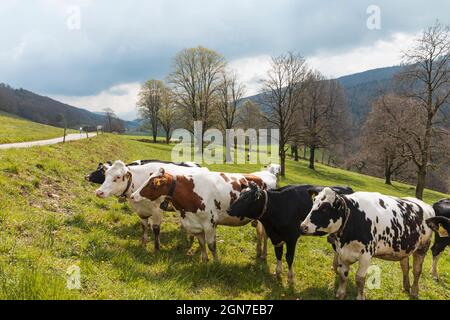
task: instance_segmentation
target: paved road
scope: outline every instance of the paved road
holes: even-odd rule
[[[63,141],[63,137],[59,137],[59,138],[44,140],[25,142],[16,143],[0,144],[0,149],[22,148],[27,148],[35,146],[39,146],[50,145],[60,143]],[[86,138],[86,134],[84,133],[80,135],[79,133],[74,133],[76,134],[70,134],[66,135],[66,141],[71,141],[75,140],[84,139]],[[96,133],[89,133],[89,137],[93,137],[96,136]]]

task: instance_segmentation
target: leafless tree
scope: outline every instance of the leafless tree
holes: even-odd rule
[[[163,96],[162,103],[158,116],[161,124],[165,132],[166,136],[166,141],[167,145],[170,141],[170,138],[178,117],[179,116],[179,112],[178,108],[175,104],[171,91],[167,90]]]
[[[371,168],[375,168],[375,174],[380,176],[380,170],[384,176],[386,184],[391,185],[393,175],[400,175],[402,171],[411,160],[411,159],[402,140],[407,137],[398,138],[404,131],[398,129],[397,118],[402,117],[402,107],[405,103],[402,98],[392,95],[384,95],[375,101],[372,105],[372,109],[362,129],[360,158],[365,160]]]
[[[236,113],[239,101],[244,97],[245,91],[244,85],[239,82],[235,73],[223,71],[221,75],[221,82],[218,88],[218,109],[220,116],[221,120],[220,124],[223,130],[230,129],[234,127],[236,120]]]
[[[210,127],[214,120],[214,109],[217,103],[217,92],[221,83],[221,75],[225,67],[225,60],[223,56],[212,50],[202,47],[198,47],[181,50],[175,57],[173,61],[172,70],[168,78],[173,87],[174,94],[186,121],[187,129],[193,132],[193,121],[202,121],[203,127],[201,135]],[[198,141],[202,141],[201,137],[197,137]]]
[[[158,130],[159,120],[159,111],[163,103],[163,101],[168,94],[168,89],[162,80],[153,80],[149,80],[142,85],[141,90],[139,94],[139,99],[137,104],[138,110],[141,116],[147,123],[151,129],[153,138],[153,143],[157,141]]]
[[[404,70],[399,73],[397,77],[401,93],[406,96],[414,100],[422,110],[424,115],[423,131],[412,131],[411,133],[415,139],[417,150],[409,143],[405,144],[410,150],[411,157],[414,163],[417,167],[417,174],[416,197],[422,199],[426,181],[427,171],[429,166],[433,148],[432,141],[433,134],[438,130],[437,115],[446,106],[448,106],[450,94],[450,74],[449,70],[450,56],[450,36],[449,27],[443,25],[437,21],[434,25],[423,31],[422,35],[416,41],[415,45],[403,53]]]
[[[297,117],[297,123],[298,129],[296,138],[309,148],[310,152],[309,161],[309,168],[314,169],[316,150],[320,148],[324,148],[332,144],[338,144],[345,135],[347,113],[345,100],[343,90],[335,80],[326,80],[318,71],[309,72],[304,84],[302,99]]]
[[[285,176],[285,165],[287,146],[288,141],[296,134],[295,118],[295,114],[301,101],[302,87],[307,74],[308,70],[305,60],[301,55],[291,52],[276,57],[272,57],[271,66],[267,74],[267,78],[262,81],[262,92],[261,104],[265,106],[268,111],[266,118],[268,123],[279,129],[279,151],[281,171],[280,175]]]
[[[265,117],[259,106],[250,100],[246,100],[242,105],[237,112],[236,116],[235,127],[241,128],[246,130],[252,128],[256,130],[268,127],[266,122]]]

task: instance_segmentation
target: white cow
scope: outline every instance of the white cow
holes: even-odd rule
[[[127,166],[121,161],[116,161],[113,165],[105,164],[105,179],[100,188],[96,190],[96,197],[105,198],[112,196],[116,196],[128,200],[134,211],[136,211],[141,220],[143,230],[142,243],[145,246],[148,241],[149,218],[151,220],[151,224],[155,239],[155,250],[160,250],[160,236],[159,238],[161,220],[163,211],[159,207],[161,201],[157,202],[146,201],[138,203],[130,200],[131,194],[146,181],[151,174],[158,171],[161,167],[174,174],[187,174],[197,172],[209,172],[208,168],[201,168],[196,166],[190,167],[183,165],[178,165],[170,163],[156,162],[152,162],[142,165]]]

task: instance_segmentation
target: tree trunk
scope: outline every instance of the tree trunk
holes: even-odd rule
[[[311,145],[310,148],[309,166],[310,169],[315,170],[314,162],[315,160],[315,149],[316,149],[315,145]]]
[[[326,149],[322,149],[321,163],[324,164],[325,150]]]
[[[298,151],[298,147],[297,145],[293,145],[292,149],[294,158],[295,161],[299,161]]]
[[[67,129],[65,126],[64,130],[63,143],[65,143],[66,137],[66,133]]]
[[[306,159],[306,146],[307,145],[303,146],[303,159]]]
[[[280,154],[280,168],[281,166],[280,175],[284,177],[285,177],[285,156],[286,156],[284,151],[281,151]]]
[[[170,133],[167,129],[166,134],[166,144],[169,144],[170,142]]]
[[[385,175],[385,184],[390,185],[392,185],[391,180],[391,166],[390,160],[388,155],[385,155],[384,163]]]
[[[423,192],[425,187],[426,177],[426,167],[420,167],[418,173],[418,175],[416,189],[415,195],[418,199],[422,200],[423,196]]]

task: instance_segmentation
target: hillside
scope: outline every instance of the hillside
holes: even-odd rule
[[[139,137],[110,135],[105,135],[88,140],[22,150],[0,151],[0,274],[0,299],[188,299],[333,299],[335,278],[331,266],[333,253],[325,238],[304,237],[299,240],[294,265],[296,276],[296,285],[290,288],[286,282],[286,267],[281,283],[272,275],[275,268],[273,249],[270,243],[267,264],[254,261],[255,235],[251,225],[240,228],[218,227],[218,251],[221,263],[201,264],[199,252],[190,257],[185,254],[187,242],[184,233],[180,232],[177,215],[173,213],[166,215],[161,228],[162,251],[154,255],[151,243],[146,250],[139,245],[141,230],[139,220],[127,204],[119,204],[116,199],[99,199],[94,196],[95,186],[85,181],[83,176],[103,161],[118,158],[127,161],[145,158],[170,159],[170,146],[138,142]],[[384,185],[383,180],[319,165],[316,173],[308,170],[305,162],[295,163],[289,160],[287,164],[288,179],[284,182],[351,185],[357,190],[369,190],[398,195],[413,195],[413,188],[396,182],[392,187]],[[421,299],[450,299],[450,257],[444,253],[440,262],[441,282],[434,282],[429,273],[431,261],[430,252],[427,256],[421,281]],[[368,299],[409,299],[401,289],[401,272],[398,264],[374,259],[373,263],[381,267],[381,289],[367,291]],[[66,290],[66,269],[77,264],[81,269],[82,290]],[[259,169],[260,165],[212,165],[213,170],[251,172]],[[426,190],[425,201],[432,202],[446,195]],[[348,294],[349,299],[355,299],[354,267]]]
[[[0,112],[0,144],[16,142],[20,142],[42,140],[54,138],[63,136],[64,131],[62,128],[58,128],[29,121],[6,113]],[[68,133],[73,131],[69,131]]]
[[[100,114],[92,112],[66,104],[44,96],[39,95],[24,89],[15,89],[0,83],[0,111],[15,115],[35,122],[60,127],[64,124],[58,122],[57,115],[61,114],[66,118],[68,128],[78,129],[81,126],[103,125],[105,121],[105,117]],[[125,121],[126,128],[133,128],[138,125],[132,121]]]

